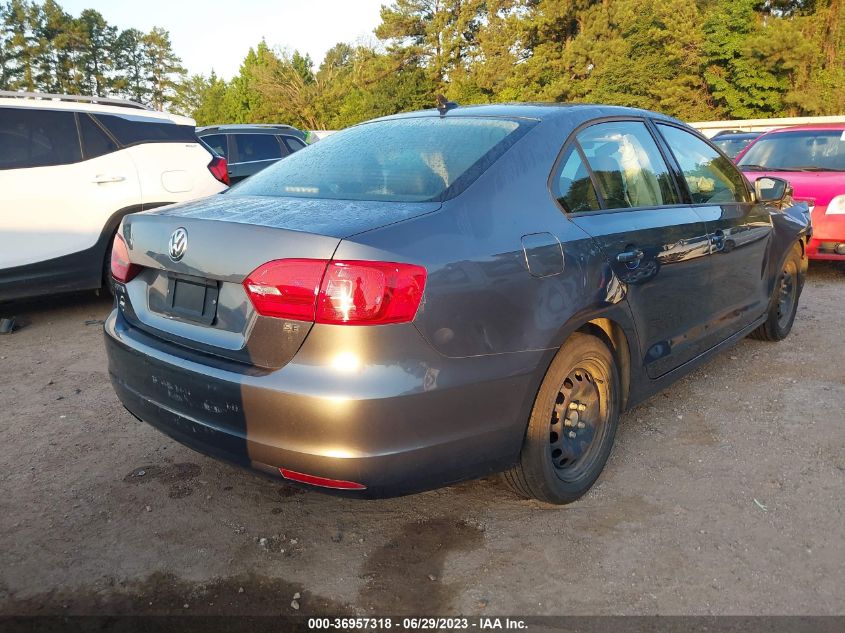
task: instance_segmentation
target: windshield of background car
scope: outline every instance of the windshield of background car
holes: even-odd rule
[[[744,171],[845,171],[845,130],[797,130],[781,132],[760,138],[737,163]]]
[[[711,139],[711,142],[724,152],[729,157],[733,159],[754,139],[752,138],[737,138],[728,137],[724,138],[717,138]]]
[[[457,196],[536,122],[494,118],[442,117],[422,117],[381,121],[348,128],[301,150],[246,180],[230,190],[229,195],[248,195],[406,202],[438,201]]]

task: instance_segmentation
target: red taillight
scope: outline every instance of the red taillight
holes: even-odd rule
[[[279,470],[283,477],[290,480],[331,489],[359,490],[366,489],[365,485],[355,482],[326,478],[297,472],[281,468]]]
[[[251,273],[243,283],[246,291],[257,311],[262,315],[331,324],[373,325],[408,322],[413,320],[421,302],[425,286],[426,272],[424,268],[416,265],[388,262],[288,259],[268,262]]]
[[[314,322],[315,315],[316,299],[327,264],[327,260],[297,259],[286,259],[268,262],[251,273],[243,283],[247,293],[259,314],[267,316]]]
[[[140,270],[140,266],[130,263],[128,249],[122,233],[116,233],[111,252],[111,273],[115,280],[122,283],[126,283],[136,276]]]
[[[316,319],[317,323],[340,324],[364,324],[369,325],[408,322],[413,320],[422,298],[427,271],[421,266],[388,262],[342,261],[331,261],[328,266],[317,301]]]
[[[230,181],[228,173],[228,168],[226,159],[218,156],[214,156],[208,166],[209,170],[216,179],[226,185],[230,185]]]

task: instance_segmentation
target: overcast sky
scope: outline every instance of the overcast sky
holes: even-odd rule
[[[138,2],[123,0],[57,0],[66,11],[76,16],[85,8],[97,9],[110,24],[121,29],[134,28],[146,31],[157,25],[169,31],[174,50],[190,73],[208,74],[213,68],[219,76],[229,80],[236,73],[249,48],[255,46],[263,36],[271,47],[279,46],[309,54],[318,66],[327,50],[339,42],[353,43],[375,39],[371,32],[379,23],[379,8],[390,0],[145,0]]]

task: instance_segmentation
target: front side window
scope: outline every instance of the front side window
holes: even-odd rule
[[[652,207],[678,204],[679,200],[666,164],[653,138],[643,122],[635,121],[614,121],[594,125],[578,133],[576,137],[595,176],[605,207],[610,209]]]
[[[600,206],[596,192],[587,169],[581,157],[574,144],[572,143],[560,163],[560,171],[554,181],[555,187],[554,196],[567,212],[574,213],[599,210]]]
[[[347,128],[291,155],[235,186],[228,195],[255,195],[402,202],[442,201],[460,193],[529,129],[536,123],[505,118],[457,117],[420,117],[377,121]]]
[[[236,162],[240,163],[279,159],[282,157],[281,147],[275,136],[262,134],[237,134],[235,136],[237,157]]]
[[[845,171],[845,130],[790,130],[762,137],[752,146],[739,162],[740,169],[752,171]]]
[[[675,127],[658,123],[658,127],[680,167],[687,185],[693,204],[736,202],[748,202],[748,192],[742,175],[731,162],[707,143],[691,133]]]
[[[0,113],[0,169],[12,169],[51,166],[74,163],[81,160],[81,153],[74,112],[44,110],[32,108],[1,108]]]

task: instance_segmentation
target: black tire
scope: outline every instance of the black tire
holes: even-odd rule
[[[586,493],[599,477],[610,454],[620,415],[619,375],[612,353],[599,338],[576,332],[558,351],[543,381],[533,407],[524,440],[519,462],[503,474],[504,481],[516,494],[553,504],[571,503]]]
[[[750,334],[752,338],[765,341],[780,341],[787,337],[792,328],[797,311],[798,304],[802,288],[802,259],[800,246],[795,244],[784,262],[774,287],[766,321]]]

